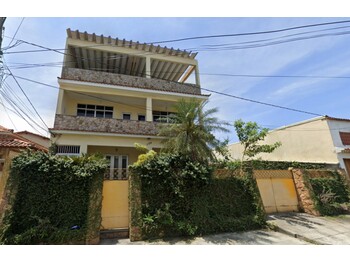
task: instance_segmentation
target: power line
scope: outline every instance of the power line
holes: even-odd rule
[[[203,88],[198,87],[198,89],[200,89],[215,93],[221,95],[234,98],[237,99],[247,101],[249,102],[263,105],[282,109],[297,112],[311,115],[316,116],[324,116],[324,114],[320,114],[306,111],[292,108],[264,102],[241,97],[225,93]],[[18,78],[22,79],[39,84],[54,88],[59,89],[59,87],[32,80],[27,78],[16,76]],[[117,102],[91,95],[87,95],[88,97],[89,96],[116,103]],[[73,91],[69,91],[74,93],[86,95],[87,94],[82,93]]]
[[[256,35],[267,34],[283,32],[293,30],[304,28],[308,28],[313,27],[329,25],[336,24],[346,23],[350,23],[350,20],[341,20],[343,21],[338,21],[322,23],[304,25],[300,26],[291,27],[280,29],[265,31],[250,32],[244,33],[223,34],[215,35],[198,36],[168,40],[150,42],[147,44],[157,44],[175,42],[185,41],[199,39],[219,38],[228,37],[246,36],[251,35]]]
[[[33,108],[35,112],[38,116],[42,122],[46,127],[49,132],[49,129],[47,125],[40,115],[31,101],[17,80],[15,76],[14,76],[9,68],[6,69],[11,73],[8,75],[12,76],[12,77],[24,95],[30,104]]]
[[[41,134],[42,134],[36,127],[32,125],[32,123],[34,124],[41,129],[45,131],[47,130],[43,128],[40,125],[28,115],[26,111],[21,108],[8,94],[3,91],[5,90],[0,90],[0,94],[2,94],[4,98],[9,104],[15,110],[17,115],[21,118],[36,131]],[[26,118],[23,116],[24,115],[28,118]],[[32,122],[31,124],[29,121],[29,120]],[[23,114],[22,116],[22,112]]]
[[[13,121],[12,120],[12,119],[9,114],[7,110],[7,108],[4,103],[1,97],[0,98],[0,102],[2,105],[6,114],[8,117],[14,128],[17,130],[17,128]]]
[[[328,36],[335,36],[346,35],[350,34],[350,31],[343,31],[345,32],[332,33],[315,35],[311,36],[295,38],[289,39],[282,41],[269,42],[267,43],[252,45],[243,45],[239,46],[235,45],[234,44],[227,47],[215,48],[195,48],[191,50],[194,51],[226,51],[230,50],[247,49],[263,47],[276,45],[286,43],[292,42],[317,38]]]
[[[17,34],[25,18],[26,17],[23,17],[18,27],[17,28],[17,29],[14,34],[9,44],[7,45],[10,46],[11,46],[12,43],[15,38],[15,37]]]

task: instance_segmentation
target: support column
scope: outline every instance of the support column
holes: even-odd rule
[[[56,114],[64,114],[63,109],[63,103],[64,91],[63,89],[59,89],[58,99],[57,104],[56,110]]]
[[[146,100],[146,121],[152,122],[153,121],[152,104],[152,98],[148,97]]]
[[[146,56],[146,78],[151,78],[151,58],[148,56]]]
[[[199,72],[198,63],[195,67],[195,79],[196,85],[200,86],[200,79]]]
[[[80,145],[80,156],[83,154],[87,154],[87,149],[88,145],[87,144],[84,144]]]

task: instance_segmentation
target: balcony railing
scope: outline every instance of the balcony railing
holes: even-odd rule
[[[187,84],[174,82],[160,79],[156,79],[141,77],[112,73],[74,68],[63,67],[62,72],[62,79],[81,81],[96,83],[125,86],[132,88],[137,88],[155,90],[169,92],[181,93],[197,95],[201,95],[201,91],[200,86],[193,84]]]
[[[107,180],[127,180],[128,178],[128,168],[111,168],[107,170],[104,176],[104,179]]]
[[[158,133],[158,128],[160,124],[155,122],[128,120],[113,119],[111,118],[100,118],[90,117],[76,116],[64,115],[56,114],[53,130],[68,130],[72,131],[93,132],[113,133],[118,134],[141,135],[156,136]]]

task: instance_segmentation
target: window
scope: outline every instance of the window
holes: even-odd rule
[[[156,122],[161,122],[168,123],[170,120],[171,115],[172,115],[176,114],[172,112],[153,111],[153,121]]]
[[[77,107],[77,116],[93,117],[102,118],[112,118],[113,116],[113,107],[109,106],[94,105],[82,104],[78,104]]]
[[[72,156],[79,156],[80,152],[80,146],[66,145],[58,145],[57,148],[57,155]]]
[[[123,113],[122,118],[124,120],[131,120],[131,114],[129,113]]]
[[[107,155],[106,158],[108,161],[108,168],[106,173],[105,174],[105,180],[126,180],[128,177],[128,156],[124,155]]]
[[[348,132],[339,132],[340,137],[343,144],[344,145],[350,145],[350,133]]]
[[[139,114],[138,116],[138,120],[141,121],[145,121],[146,120],[145,115]]]

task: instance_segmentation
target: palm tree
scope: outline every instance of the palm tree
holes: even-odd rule
[[[176,114],[171,115],[168,124],[163,124],[160,129],[159,135],[165,137],[162,142],[165,147],[161,150],[164,152],[168,152],[177,153],[189,156],[192,160],[205,162],[216,159],[213,153],[213,149],[218,150],[223,145],[211,132],[217,131],[228,132],[229,130],[223,127],[229,124],[219,120],[213,116],[218,110],[215,108],[204,110],[204,108],[207,102],[202,102],[194,99],[188,100],[190,101],[181,100],[174,106]]]

